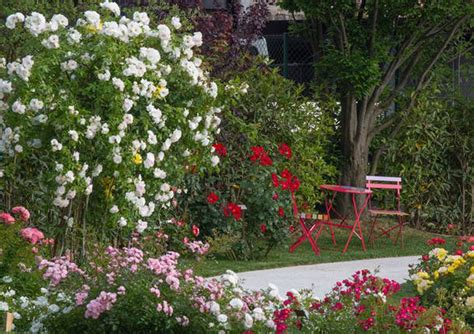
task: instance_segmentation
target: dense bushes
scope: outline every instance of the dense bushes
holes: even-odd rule
[[[112,3],[103,3],[100,10],[102,15],[94,11],[86,11],[74,26],[63,14],[45,18],[42,14],[36,13],[26,16],[20,13],[9,16],[6,21],[6,30],[22,32],[24,40],[31,48],[31,54],[23,54],[15,61],[7,62],[3,57],[0,67],[1,118],[0,123],[1,180],[7,209],[19,202],[25,203],[35,214],[41,228],[56,239],[58,247],[79,248],[85,253],[85,246],[99,240],[121,240],[134,230],[141,232],[159,225],[169,219],[175,193],[181,192],[180,181],[185,174],[187,165],[197,164],[210,167],[217,164],[218,158],[210,153],[214,132],[219,124],[223,101],[217,84],[210,79],[202,59],[194,52],[202,43],[202,34],[183,31],[179,17],[169,17],[166,22],[152,22],[145,12],[134,12],[132,18],[120,17],[120,7]]]
[[[474,160],[474,112],[471,102],[460,98],[443,98],[438,90],[428,92],[420,98],[417,105],[412,112],[405,115],[401,129],[396,137],[384,139],[388,148],[382,162],[380,173],[384,175],[400,175],[404,178],[402,199],[408,211],[413,213],[415,222],[418,227],[424,226],[434,230],[468,234],[472,233],[473,211],[474,168],[472,164]]]

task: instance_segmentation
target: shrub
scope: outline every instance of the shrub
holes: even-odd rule
[[[274,153],[261,146],[252,146],[249,151],[237,150],[227,150],[223,144],[219,143],[214,145],[222,161],[219,174],[211,174],[206,178],[206,182],[202,184],[198,178],[189,179],[188,192],[183,197],[182,205],[186,210],[185,214],[191,223],[201,228],[204,236],[210,237],[211,246],[225,242],[229,243],[224,245],[218,245],[210,251],[219,256],[225,255],[234,258],[243,258],[248,259],[266,256],[273,247],[287,240],[289,233],[289,229],[294,222],[294,215],[290,197],[299,187],[299,180],[283,167],[291,160],[292,153],[288,145],[282,143],[278,153]],[[228,236],[235,236],[231,240]],[[238,163],[239,169],[235,167]]]
[[[57,14],[48,19],[36,12],[26,16],[20,13],[13,14],[6,19],[7,29],[25,31],[29,37],[23,41],[31,46],[31,54],[19,55],[19,60],[8,62],[2,57],[0,64],[0,151],[3,156],[0,167],[7,209],[14,202],[23,201],[36,215],[39,226],[61,244],[86,251],[87,241],[102,240],[119,240],[133,230],[141,232],[159,225],[166,220],[187,165],[212,166],[210,145],[213,141],[213,133],[219,122],[222,102],[217,84],[208,77],[205,64],[195,52],[202,43],[201,34],[180,32],[182,26],[178,17],[169,17],[166,22],[152,23],[146,13],[134,12],[132,18],[120,17],[120,8],[113,3],[101,3],[102,16],[94,11],[86,11],[72,28],[65,16]]]
[[[400,175],[404,178],[403,193],[401,197],[404,205],[413,215],[416,226],[449,233],[453,232],[452,226],[456,225],[456,230],[465,234],[470,234],[472,230],[473,212],[473,201],[474,169],[472,168],[474,140],[474,123],[472,102],[451,96],[440,96],[436,86],[419,98],[417,105],[411,112],[403,116],[403,126],[395,138],[385,137],[383,143],[387,149],[386,154],[382,160],[381,175]]]
[[[424,305],[435,305],[446,310],[450,317],[459,319],[468,323],[472,326],[474,325],[474,300],[472,291],[474,287],[474,247],[470,246],[470,250],[464,251],[460,248],[454,252],[450,252],[444,248],[433,248],[428,254],[423,256],[423,261],[418,264],[411,269],[411,284],[416,288],[421,300]],[[435,246],[439,245],[442,239],[438,239],[437,242],[430,242]]]

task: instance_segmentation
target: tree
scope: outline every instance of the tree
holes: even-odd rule
[[[363,186],[369,163],[369,149],[373,138],[383,130],[397,133],[402,126],[403,120],[398,111],[402,109],[410,111],[414,106],[419,93],[429,83],[433,69],[448,57],[472,47],[472,40],[468,30],[472,27],[473,2],[464,0],[395,0],[283,0],[281,6],[293,12],[304,11],[306,20],[299,25],[299,31],[310,39],[314,51],[316,66],[316,79],[325,87],[326,91],[336,94],[341,104],[341,140],[343,160],[341,170],[341,183]],[[374,157],[379,156],[381,152],[375,152]]]

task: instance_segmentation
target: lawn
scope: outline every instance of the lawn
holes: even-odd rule
[[[205,276],[211,276],[218,275],[229,269],[238,272],[302,265],[376,258],[386,257],[407,256],[420,255],[429,251],[432,247],[427,244],[427,240],[440,235],[417,230],[410,228],[405,228],[404,233],[404,246],[402,249],[399,245],[395,245],[387,238],[382,238],[375,240],[374,245],[367,243],[367,250],[365,253],[362,249],[360,240],[355,237],[353,238],[346,254],[342,255],[342,250],[347,239],[348,234],[344,231],[336,231],[336,237],[337,245],[333,246],[328,230],[321,236],[318,242],[321,248],[321,255],[317,256],[313,253],[308,242],[303,243],[294,253],[289,253],[288,248],[291,243],[286,244],[272,250],[265,259],[246,261],[238,261],[218,258],[210,256],[199,263],[194,263],[194,270],[199,274]],[[453,237],[448,237],[442,236],[447,240],[448,244],[454,244],[455,240]],[[298,231],[296,231],[293,239],[296,239]],[[191,265],[192,262],[184,261]]]

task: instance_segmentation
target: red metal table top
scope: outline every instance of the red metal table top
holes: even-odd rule
[[[327,190],[335,192],[347,193],[358,194],[370,194],[373,192],[372,191],[365,188],[354,187],[350,186],[338,185],[322,185],[321,184],[320,189]]]

